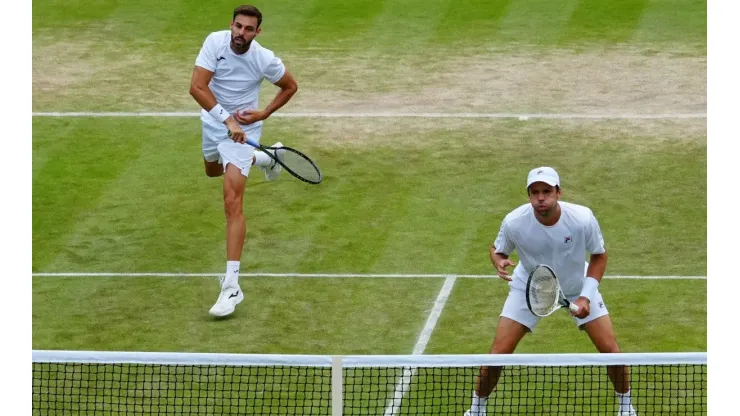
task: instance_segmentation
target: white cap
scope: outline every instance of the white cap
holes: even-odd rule
[[[539,167],[530,171],[528,175],[527,182],[527,189],[532,184],[536,182],[542,182],[546,183],[551,186],[560,186],[560,182],[558,173],[554,169],[550,167]]]

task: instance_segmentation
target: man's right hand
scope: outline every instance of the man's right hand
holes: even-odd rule
[[[501,278],[507,281],[512,281],[512,278],[509,273],[505,270],[506,267],[515,266],[515,263],[508,259],[502,259],[496,263],[497,275]]]
[[[231,115],[226,121],[226,127],[228,128],[230,137],[233,141],[241,144],[245,143],[245,134],[241,127],[235,120]]]

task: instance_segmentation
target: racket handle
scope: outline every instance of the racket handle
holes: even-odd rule
[[[571,311],[576,312],[579,310],[579,307],[573,303],[570,303],[569,308]]]
[[[258,148],[261,146],[249,138],[246,138],[246,143],[253,147]],[[227,136],[230,137],[231,137],[231,131],[227,131]]]

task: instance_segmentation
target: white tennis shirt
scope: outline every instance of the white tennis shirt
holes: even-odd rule
[[[230,47],[231,34],[229,30],[210,33],[206,39],[195,62],[196,65],[214,73],[209,86],[219,104],[230,113],[249,108],[258,109],[258,101],[261,82],[265,79],[272,83],[278,82],[284,75],[286,70],[280,58],[276,57],[272,51],[261,46],[256,40],[252,41],[247,52],[240,55],[234,53]]]
[[[554,226],[545,226],[536,219],[532,205],[528,203],[519,207],[508,214],[504,219],[494,243],[497,253],[509,255],[516,249],[519,261],[513,272],[513,278],[510,286],[516,289],[525,290],[529,274],[539,263],[551,266],[557,276],[564,294],[568,297],[578,295],[581,291],[585,275],[586,253],[600,254],[605,252],[604,242],[600,227],[592,211],[584,206],[560,201],[561,217]]]

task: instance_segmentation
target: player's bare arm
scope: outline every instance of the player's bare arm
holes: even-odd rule
[[[508,259],[508,255],[496,252],[496,247],[492,246],[490,250],[490,257],[493,264],[497,271],[497,275],[501,278],[508,281],[512,281],[512,278],[506,270],[505,271],[506,267],[515,266],[515,263]]]
[[[258,121],[267,119],[270,115],[285,105],[297,91],[297,84],[291,73],[286,70],[286,71],[282,78],[273,84],[280,88],[277,94],[270,104],[263,111],[249,109],[237,114],[236,117],[237,121],[243,124],[250,124]]]
[[[584,288],[579,298],[573,302],[580,309],[576,312],[572,312],[573,315],[582,319],[590,314],[590,306],[589,293],[594,292],[601,280],[606,270],[607,258],[607,252],[597,254],[591,254],[587,271],[587,277],[584,283]]]
[[[210,112],[218,103],[214,95],[210,89],[209,84],[214,73],[202,67],[195,66],[192,74],[190,90],[190,94],[203,109]],[[244,132],[236,121],[233,116],[230,115],[224,122],[231,133],[231,138],[236,142],[244,143],[245,139]]]

